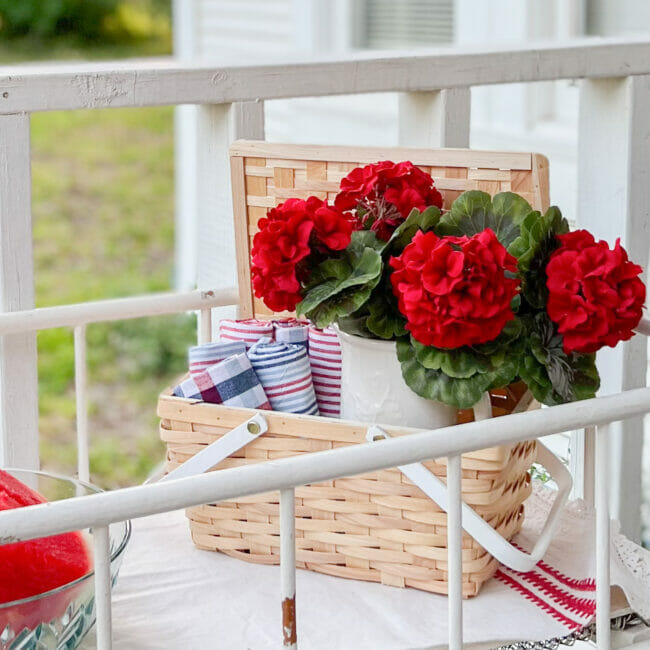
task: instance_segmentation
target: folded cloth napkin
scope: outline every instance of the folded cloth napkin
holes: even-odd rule
[[[287,319],[283,320],[273,321],[274,327],[275,341],[284,343],[301,344],[308,348],[309,338],[309,323],[305,321],[301,321],[296,319]]]
[[[242,341],[217,341],[197,346],[191,347],[188,353],[189,367],[189,371],[192,376],[198,375],[209,367],[233,355],[242,354],[246,353],[246,344]]]
[[[247,353],[253,368],[257,374],[273,410],[294,413],[318,415],[319,413],[311,375],[309,359],[305,346],[285,343],[274,343],[265,338],[256,343]]]
[[[200,399],[207,402],[230,406],[265,409],[270,410],[271,406],[262,386],[246,354],[244,353],[231,356],[216,364],[210,366],[202,372],[185,380],[174,389],[173,396]]]
[[[309,331],[309,356],[314,388],[316,395],[319,410],[321,415],[336,418],[340,417],[341,373],[341,350],[338,336],[333,328],[329,327],[323,330],[310,326]]]
[[[274,326],[272,321],[266,321],[255,319],[248,319],[238,320],[224,319],[220,321],[219,330],[219,336],[222,341],[244,341],[248,349],[263,337],[268,337],[272,339],[274,335]]]

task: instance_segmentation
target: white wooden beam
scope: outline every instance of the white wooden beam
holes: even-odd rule
[[[415,56],[398,52],[389,57],[360,53],[345,56],[344,60],[268,63],[244,66],[185,64],[173,59],[168,60],[7,66],[0,71],[0,113],[135,106],[189,104],[216,104],[271,99],[376,92],[407,92],[469,87],[478,85],[592,77],[599,78],[650,73],[650,41],[623,39],[565,41],[562,46],[545,45],[513,47],[509,49],[476,51],[442,50],[423,52]]]
[[[437,91],[402,93],[399,98],[399,145],[427,148],[449,147],[464,148],[469,147],[471,92],[469,88],[454,88]]]
[[[198,149],[196,185],[198,226],[197,258],[198,268],[198,289],[229,287],[237,285],[237,273],[235,253],[233,215],[230,176],[229,146],[235,140],[241,138],[264,139],[264,106],[262,101],[230,104],[200,106],[197,113],[197,141]],[[222,317],[231,317],[235,313],[232,308],[221,308],[215,313],[214,324]]]
[[[632,76],[627,78],[592,80],[581,82],[578,177],[578,224],[592,231],[597,238],[605,239],[612,244],[619,236],[633,261],[647,268],[650,245],[650,101],[650,76]],[[610,435],[612,516],[620,520],[624,534],[637,541],[640,537],[641,470],[643,438],[643,419],[637,418],[613,424]],[[627,343],[599,351],[598,364],[601,376],[601,394],[609,394],[645,385],[647,364],[647,339],[638,335]]]
[[[8,115],[0,117],[0,310],[6,312],[33,308],[34,304],[31,201],[30,124],[28,115]],[[36,334],[32,332],[4,336],[0,341],[0,465],[36,469],[39,465],[38,440],[38,396]]]

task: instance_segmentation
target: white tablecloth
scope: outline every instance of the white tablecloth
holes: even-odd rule
[[[248,564],[218,553],[199,551],[193,547],[183,512],[173,512],[133,521],[133,534],[113,597],[114,647],[120,650],[247,648],[255,650],[281,647],[281,617],[279,587],[279,567]],[[446,598],[411,589],[399,589],[371,583],[340,579],[300,570],[297,574],[297,612],[299,645],[301,649],[333,649],[414,650],[447,644]],[[494,646],[513,639],[543,639],[562,631],[551,617],[497,579],[485,585],[479,596],[464,602],[465,642],[491,642]],[[551,554],[588,541],[578,539],[586,530],[577,528],[570,508],[564,523],[550,550]],[[523,541],[532,531],[524,529],[518,540]],[[567,538],[567,531],[576,530],[577,539]],[[529,519],[531,527],[539,519],[532,515]]]

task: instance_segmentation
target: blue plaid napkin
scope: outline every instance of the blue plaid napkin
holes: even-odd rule
[[[202,372],[185,380],[174,389],[173,395],[186,398],[199,399],[206,402],[239,407],[271,409],[269,401],[253,367],[246,354],[237,354],[209,367]]]

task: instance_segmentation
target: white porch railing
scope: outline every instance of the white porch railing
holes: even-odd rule
[[[227,289],[211,297],[206,292],[101,302],[34,310],[33,283],[29,115],[35,111],[187,104],[199,104],[200,168],[199,233],[217,232],[222,246],[219,252],[200,246],[199,289],[221,287],[235,280],[227,147],[235,138],[263,138],[263,99],[369,92],[400,92],[400,136],[405,146],[469,146],[470,87],[474,85],[581,78],[578,209],[582,224],[611,241],[620,235],[634,261],[646,266],[650,244],[650,118],[650,42],[587,41],[565,45],[501,51],[445,52],[414,56],[368,57],[351,60],[230,67],[178,65],[173,60],[0,68],[0,310],[0,407],[0,466],[38,467],[38,422],[35,330],[63,325],[74,327],[77,374],[79,473],[87,478],[87,437],[85,391],[85,327],[87,323],[201,308],[202,340],[211,332],[210,307],[235,302],[235,293]],[[607,540],[609,520],[607,459],[613,449],[613,484],[624,486],[612,496],[612,512],[634,536],[639,524],[642,416],[650,409],[650,390],[629,390],[645,385],[646,341],[641,337],[606,355],[601,366],[604,392],[623,394],[509,418],[494,425],[490,421],[460,426],[451,441],[434,431],[369,447],[323,453],[316,459],[292,459],[259,467],[228,470],[228,474],[191,478],[175,484],[134,488],[24,511],[0,513],[0,536],[6,541],[92,525],[101,528],[111,521],[272,489],[282,489],[285,506],[294,485],[445,455],[452,457],[468,449],[599,424],[596,442],[597,471],[583,462],[574,464],[581,493],[592,494],[594,477],[599,522],[598,611],[608,611]],[[460,599],[450,599],[451,647],[460,647],[462,624]],[[110,609],[99,606],[99,647],[110,647]],[[460,547],[450,546],[451,583],[459,580]],[[450,535],[458,534],[460,523],[458,498],[450,511]],[[608,621],[599,617],[599,647],[608,647]],[[106,557],[97,547],[97,571],[105,577]],[[451,462],[450,486],[457,485],[460,476]],[[286,524],[283,533],[286,557],[290,557]],[[616,473],[625,467],[626,482]]]

